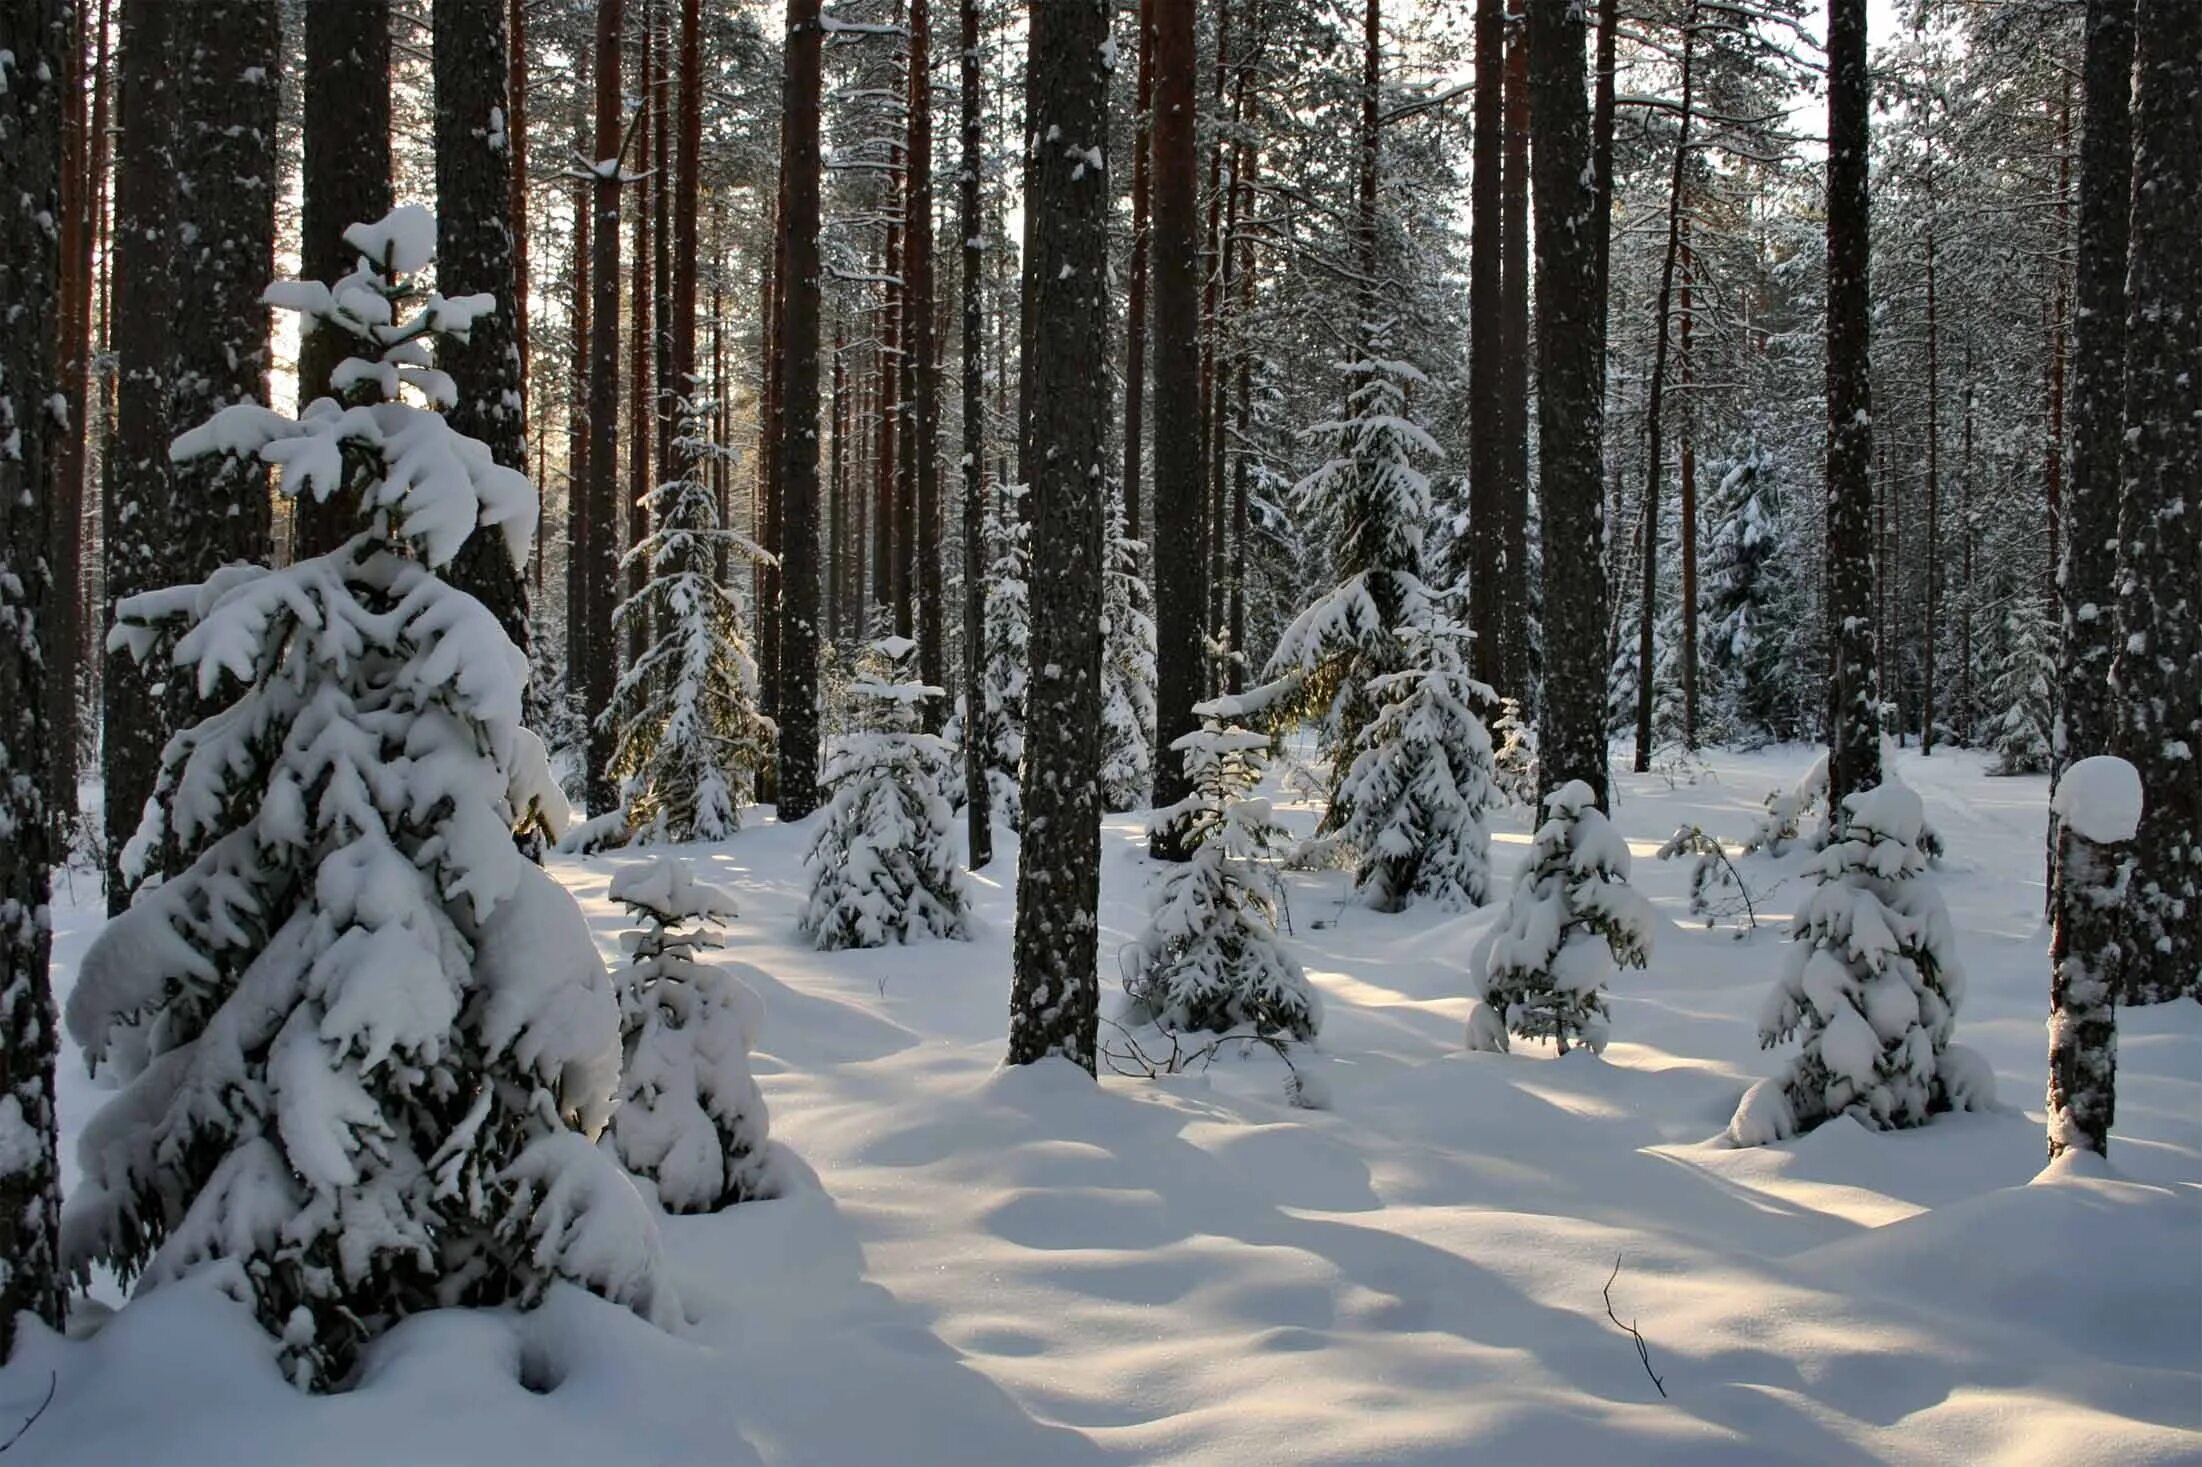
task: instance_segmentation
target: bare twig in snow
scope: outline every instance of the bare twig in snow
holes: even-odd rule
[[[1607,1313],[1612,1322],[1631,1337],[1644,1368],[1663,1399],[1668,1397],[1662,1379],[1651,1367],[1647,1343],[1634,1322],[1622,1323],[1615,1312],[1611,1296],[1611,1286],[1618,1276],[1621,1265],[1621,1255],[1617,1253],[1614,1269],[1604,1287],[1603,1294]]]

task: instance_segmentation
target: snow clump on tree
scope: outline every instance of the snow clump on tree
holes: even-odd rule
[[[1753,1084],[1728,1125],[1736,1144],[1755,1145],[1794,1136],[1844,1113],[1877,1130],[1921,1125],[1939,1111],[1981,1109],[1994,1102],[1994,1080],[1986,1062],[1950,1040],[1964,985],[1948,914],[1927,871],[1922,805],[1914,790],[1893,781],[1844,797],[1842,824],[1808,869],[1819,885],[1793,923],[1785,971],[1760,1011],[1758,1035],[1764,1048],[1801,1036],[1799,1052],[1780,1076]]]
[[[1505,1051],[1511,1034],[1527,1039],[1552,1039],[1564,1055],[1572,1039],[1602,1052],[1610,1029],[1605,985],[1618,966],[1644,968],[1652,948],[1655,918],[1651,905],[1628,884],[1630,857],[1626,843],[1596,804],[1596,795],[1586,782],[1575,779],[1549,795],[1544,802],[1551,814],[1535,835],[1529,862],[1517,880],[1504,915],[1471,950],[1471,973],[1479,995],[1467,1021],[1467,1046],[1473,1050]]]
[[[497,533],[524,564],[538,512],[533,486],[443,420],[453,384],[429,365],[429,337],[466,331],[492,299],[419,297],[408,281],[433,255],[434,218],[412,206],[345,234],[362,259],[342,281],[277,283],[266,298],[346,334],[363,349],[333,374],[347,401],[316,399],[295,420],[250,402],[231,406],[175,440],[176,459],[227,453],[276,466],[285,495],[356,496],[363,527],[336,551],[280,569],[227,566],[204,583],[127,598],[110,644],[193,679],[202,716],[168,741],[153,797],[124,861],[134,880],[167,871],[92,943],[67,1006],[71,1035],[120,1087],[85,1129],[64,1238],[74,1268],[103,1264],[149,1288],[218,1260],[280,1346],[283,1373],[302,1388],[344,1383],[364,1343],[406,1315],[445,1304],[536,1303],[553,1280],[570,1279],[662,1323],[678,1318],[649,1207],[595,1138],[610,1116],[619,1069],[618,1006],[577,904],[515,848],[515,828],[567,817],[540,742],[521,723],[526,660],[485,606],[437,576],[472,533]]]
[[[1193,787],[1181,801],[1155,816],[1178,827],[1188,859],[1172,865],[1157,898],[1149,926],[1125,952],[1126,985],[1136,1016],[1168,1030],[1228,1031],[1247,1025],[1260,1034],[1312,1040],[1321,1022],[1321,1001],[1299,965],[1277,942],[1278,890],[1270,858],[1283,831],[1273,821],[1268,801],[1251,797],[1261,776],[1267,736],[1221,721],[1230,700],[1198,705],[1205,726],[1174,741]]]
[[[751,1069],[750,1055],[763,1021],[763,1001],[726,970],[697,956],[723,945],[716,933],[736,911],[727,893],[697,880],[686,861],[668,855],[620,870],[608,893],[644,925],[621,936],[630,959],[620,996],[624,1063],[612,1132],[621,1160],[631,1172],[654,1183],[662,1206],[674,1213],[706,1212],[778,1192],[767,1144],[769,1115]]]
[[[949,755],[941,738],[921,732],[921,704],[943,694],[939,688],[901,679],[917,646],[905,637],[876,640],[850,691],[857,708],[857,727],[836,741],[821,777],[833,795],[806,858],[813,886],[799,929],[822,950],[902,943],[927,936],[964,939],[969,895],[951,840],[952,812],[943,794]]]

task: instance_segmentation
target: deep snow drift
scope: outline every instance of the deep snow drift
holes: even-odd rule
[[[797,934],[807,832],[750,812],[736,838],[687,852],[740,906],[721,957],[766,1004],[755,1064],[779,1140],[802,1159],[786,1196],[662,1224],[688,1326],[671,1334],[569,1287],[534,1314],[450,1311],[414,1319],[371,1348],[358,1389],[318,1400],[290,1389],[249,1315],[207,1274],[154,1291],[103,1323],[84,1310],[72,1342],[28,1325],[18,1361],[0,1374],[0,1439],[55,1390],[11,1457],[27,1464],[1146,1462],[2202,1461],[2202,1004],[2122,1011],[2117,1125],[2108,1170],[2082,1162],[2041,1177],[2047,967],[2041,897],[2045,780],[1985,778],[1979,754],[1899,758],[1949,852],[1938,874],[1969,983],[1955,1032],[1996,1069],[2002,1107],[1884,1136],[1842,1119],[1800,1139],[1743,1151],[1718,1139],[1745,1086],[1784,1063],[1754,1040],[1758,1005],[1778,972],[1807,852],[1740,860],[1764,925],[1744,940],[1688,918],[1689,862],[1652,859],[1681,822],[1738,842],[1814,751],[1713,755],[1698,783],[1622,774],[1616,821],[1662,924],[1650,970],[1616,975],[1606,1053],[1465,1053],[1469,949],[1499,912],[1377,914],[1346,900],[1347,872],[1290,875],[1290,949],[1322,993],[1327,1018],[1318,1049],[1295,1055],[1331,1108],[1290,1108],[1274,1056],[1227,1054],[1202,1074],[1089,1082],[1061,1065],[1002,1072],[1015,844],[973,882],[975,940],[820,954]],[[1108,822],[1103,904],[1105,1012],[1116,1012],[1115,955],[1144,925],[1152,882],[1136,815]],[[611,874],[648,855],[553,859],[611,962],[626,919],[606,895]],[[62,989],[96,922],[97,894],[80,873],[59,921]],[[61,1086],[65,1154],[98,1097],[71,1054]],[[1526,809],[1495,823],[1496,889],[1528,852]],[[1640,1327],[1669,1396],[1662,1400],[1600,1293],[1619,1258],[1613,1309]],[[1298,835],[1315,821],[1288,766],[1277,811]]]

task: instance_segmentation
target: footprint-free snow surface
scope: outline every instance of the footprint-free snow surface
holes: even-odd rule
[[[1694,781],[1620,775],[1617,821],[1664,922],[1650,970],[1618,977],[1606,1054],[1464,1053],[1468,948],[1497,912],[1376,914],[1347,900],[1342,872],[1290,877],[1291,946],[1323,993],[1328,1019],[1316,1050],[1294,1055],[1330,1108],[1290,1108],[1274,1055],[1228,1053],[1194,1074],[1090,1080],[1061,1064],[1003,1070],[1015,842],[977,882],[975,941],[820,955],[795,935],[806,833],[756,813],[737,839],[686,853],[741,904],[727,957],[768,1006],[758,1065],[777,1136],[801,1161],[791,1196],[663,1224],[689,1323],[672,1334],[570,1288],[535,1312],[449,1311],[411,1319],[373,1347],[355,1390],[318,1399],[291,1390],[249,1315],[206,1276],[151,1292],[102,1322],[85,1308],[67,1341],[32,1326],[0,1377],[0,1439],[54,1391],[12,1453],[20,1464],[484,1464],[1274,1463],[2202,1462],[2202,1004],[2124,1011],[2111,1165],[2043,1173],[2045,781],[1987,778],[1974,754],[1900,757],[1948,851],[1939,874],[1970,980],[1957,1035],[1995,1066],[2003,1108],[1885,1136],[1843,1119],[1793,1143],[1736,1151],[1718,1139],[1742,1090],[1781,1061],[1757,1048],[1753,1023],[1803,886],[1800,853],[1740,860],[1764,925],[1746,937],[1689,918],[1687,863],[1652,859],[1680,822],[1740,841],[1767,791],[1794,782],[1812,750],[1714,756]],[[1137,932],[1155,873],[1130,815],[1107,822],[1102,915],[1105,1011],[1119,1007],[1114,954]],[[605,896],[610,875],[642,854],[554,861],[612,962],[622,918]],[[97,920],[83,877],[60,913],[60,986]],[[65,1151],[100,1095],[71,1054],[62,1090]],[[1526,852],[1527,811],[1501,818],[1494,852],[1504,879]],[[1608,1305],[1641,1332],[1661,1393]],[[1283,816],[1304,832],[1316,811],[1280,795]]]

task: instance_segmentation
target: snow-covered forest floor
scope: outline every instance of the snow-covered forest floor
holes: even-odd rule
[[[1649,972],[1620,975],[1605,1056],[1464,1053],[1468,947],[1496,913],[1379,915],[1344,900],[1343,872],[1290,877],[1291,942],[1328,1007],[1319,1047],[1294,1058],[1329,1094],[1327,1111],[1287,1107],[1281,1063],[1264,1049],[1162,1080],[1003,1068],[1015,845],[977,880],[976,941],[821,955],[797,937],[805,832],[758,819],[734,840],[690,853],[742,906],[726,956],[768,1005],[758,1064],[779,1139],[807,1178],[786,1197],[664,1224],[690,1326],[677,1336],[566,1286],[537,1313],[447,1311],[413,1319],[373,1346],[357,1390],[313,1399],[279,1379],[267,1338],[207,1275],[147,1295],[83,1340],[63,1341],[33,1326],[0,1381],[0,1438],[55,1389],[14,1460],[60,1464],[1245,1462],[2202,1461],[2202,1004],[2123,1011],[2112,1172],[2040,1178],[2047,972],[2042,884],[2045,780],[1987,778],[1975,753],[1898,758],[1949,849],[1940,874],[1970,980],[1956,1036],[1993,1062],[2002,1108],[1882,1136],[1842,1120],[1793,1143],[1735,1151],[1717,1139],[1745,1085],[1777,1066],[1753,1035],[1804,856],[1742,859],[1763,925],[1746,938],[1689,918],[1687,862],[1651,859],[1680,822],[1738,842],[1770,789],[1791,785],[1813,755],[1802,747],[1712,756],[1697,783],[1620,774],[1617,820],[1664,926]],[[1139,930],[1153,868],[1130,815],[1107,822],[1102,908],[1106,1014],[1115,1010],[1114,953]],[[628,854],[554,861],[614,962],[622,918],[605,893]],[[79,873],[55,955],[62,992],[96,922],[96,893]],[[63,1059],[64,1158],[97,1097],[73,1053]],[[1501,817],[1495,855],[1505,878],[1526,852],[1527,811]],[[1641,1329],[1664,1400],[1601,1294],[1619,1259],[1611,1307]],[[1286,824],[1310,830],[1316,807],[1285,802]]]

